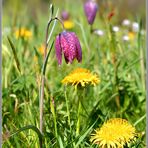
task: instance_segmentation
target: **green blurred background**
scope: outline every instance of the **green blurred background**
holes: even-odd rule
[[[49,13],[49,7],[50,3],[53,3],[54,5],[63,9],[69,10],[73,10],[76,14],[77,12],[77,7],[78,3],[82,3],[85,1],[83,0],[12,0],[4,0],[3,3],[3,25],[7,25],[8,21],[11,22],[12,25],[14,25],[19,22],[18,21],[17,16],[22,17],[22,20],[25,24],[27,20],[28,22],[28,16],[29,14],[29,19],[37,23],[40,16],[39,15],[40,13],[44,14],[45,17],[48,17]],[[120,21],[127,18],[136,19],[138,15],[138,17],[142,18],[143,19],[145,25],[146,11],[146,1],[144,0],[98,0],[99,8],[98,14],[101,15],[106,11],[108,12],[112,10],[113,9],[117,10],[116,12],[116,16],[119,23],[122,22]],[[69,8],[69,4],[73,4],[70,6]],[[26,14],[26,16],[23,15]]]

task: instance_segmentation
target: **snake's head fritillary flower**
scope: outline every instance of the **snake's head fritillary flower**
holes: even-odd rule
[[[96,129],[94,134],[92,134],[91,139],[90,141],[94,143],[99,145],[99,147],[103,148],[107,147],[108,148],[122,148],[127,144],[128,144],[135,139],[136,135],[136,131],[135,127],[132,126],[127,120],[119,118],[114,118],[110,119],[105,123],[103,125],[100,129]]]
[[[85,14],[87,18],[89,24],[92,25],[96,16],[97,10],[98,10],[98,6],[96,2],[93,0],[87,0],[84,5],[84,8]]]
[[[69,18],[69,13],[67,11],[63,10],[61,13],[61,16],[62,20],[68,20]]]
[[[58,61],[58,64],[61,65],[62,61],[62,52],[64,55],[66,63],[72,63],[75,58],[80,62],[82,61],[82,51],[80,43],[78,38],[74,32],[63,31],[63,32],[59,34],[56,38],[55,45],[56,52],[56,56]]]

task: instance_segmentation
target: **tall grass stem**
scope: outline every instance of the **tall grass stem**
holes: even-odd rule
[[[67,114],[68,118],[68,122],[70,129],[70,134],[71,132],[71,121],[70,116],[69,105],[66,91],[66,87],[65,86],[64,93],[66,102]]]

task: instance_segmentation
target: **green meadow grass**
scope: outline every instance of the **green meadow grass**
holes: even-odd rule
[[[69,11],[71,15],[71,19],[75,24],[74,28],[70,30],[76,33],[80,41],[82,49],[82,63],[78,63],[76,60],[71,64],[66,65],[64,58],[62,60],[62,64],[59,68],[55,55],[55,50],[54,45],[49,57],[46,70],[45,81],[45,88],[43,125],[43,143],[44,147],[63,148],[79,147],[80,148],[93,148],[98,147],[90,142],[91,135],[95,128],[99,128],[107,120],[114,117],[127,119],[132,125],[134,125],[139,135],[134,144],[129,147],[140,148],[146,147],[145,140],[146,142],[146,106],[145,73],[146,62],[145,55],[145,35],[140,34],[141,29],[145,29],[142,24],[140,31],[135,34],[134,39],[126,42],[122,40],[126,28],[122,26],[114,15],[110,23],[107,20],[108,11],[107,13],[106,10],[101,18],[98,13],[93,28],[104,30],[104,35],[100,36],[90,33],[90,27],[88,24],[84,15],[82,2],[76,3],[72,2],[68,2],[64,5]],[[38,55],[35,51],[44,43],[45,39],[46,26],[50,12],[45,15],[39,10],[37,14],[37,20],[33,20],[25,8],[26,12],[16,13],[16,23],[14,18],[11,20],[4,15],[3,30],[2,73],[2,88],[3,106],[2,110],[3,122],[3,147],[6,148],[11,147],[20,148],[30,148],[39,147],[39,133],[34,127],[39,128],[39,79],[41,74],[42,56],[38,51]],[[89,69],[92,73],[96,73],[101,80],[99,84],[95,86],[86,86],[83,90],[79,90],[80,97],[82,97],[83,106],[80,116],[80,131],[79,135],[76,135],[77,114],[78,106],[78,96],[73,86],[69,85],[65,87],[61,82],[71,71],[79,67]],[[14,33],[14,27],[26,27],[30,29],[33,35],[31,39],[26,41],[20,38],[16,40]],[[58,21],[55,26],[51,39],[49,43],[49,48],[56,36],[62,31],[62,27]],[[64,4],[59,5],[55,3],[54,8],[54,16],[59,8],[59,17]],[[120,27],[119,32],[115,33],[110,28],[117,25]],[[134,17],[130,20],[141,23],[141,17]],[[6,26],[11,31],[6,33]],[[68,103],[68,108],[69,116],[68,116],[66,103]],[[52,97],[54,100],[54,107],[52,103]],[[34,60],[35,55],[38,60]],[[10,41],[13,45],[10,47]],[[26,126],[25,130],[21,129]],[[25,15],[24,22],[22,20]],[[12,46],[15,48],[12,50]]]

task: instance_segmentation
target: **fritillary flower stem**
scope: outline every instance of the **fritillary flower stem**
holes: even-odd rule
[[[92,24],[90,27],[90,33],[93,33],[94,30],[93,29]]]
[[[48,37],[49,29],[51,22],[55,20],[55,21],[57,20],[61,22],[63,26],[63,23],[57,18],[58,14],[58,9],[56,15],[53,19],[52,15],[53,17],[53,9],[54,11],[53,5],[50,6],[51,14],[49,21],[48,20],[46,31],[45,42],[44,55],[43,64],[41,76],[41,84],[39,94],[40,102],[39,100],[40,105],[39,103],[40,113],[40,131],[43,135],[43,110],[44,94],[44,90],[45,80],[45,76],[47,61],[51,51],[52,47],[52,45],[49,52],[48,51],[48,56],[47,53],[47,48],[52,34],[55,27],[55,22],[54,24]],[[41,141],[40,146],[40,148],[44,147],[43,146],[43,144]],[[63,28],[64,30],[64,25]]]
[[[70,113],[69,108],[67,95],[66,91],[66,87],[65,87],[64,91],[66,103],[67,112],[68,118],[68,122],[70,129],[70,134],[71,132],[71,126]]]

